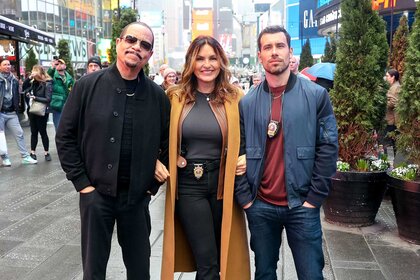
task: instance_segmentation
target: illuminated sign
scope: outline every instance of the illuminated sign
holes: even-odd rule
[[[11,61],[15,61],[16,59],[16,41],[12,40],[0,40],[0,58],[6,58]]]
[[[321,27],[326,24],[333,23],[331,22],[336,22],[340,17],[341,19],[341,9],[339,8],[335,9],[334,9],[327,11],[329,12],[325,14],[320,16],[319,21],[319,27]]]
[[[192,16],[192,40],[193,40],[200,35],[204,35],[213,36],[213,14],[211,10],[207,9],[193,9]]]
[[[391,10],[395,11],[408,10],[415,10],[416,8],[416,2],[418,1],[412,0],[372,0],[372,9],[377,10],[382,14],[382,13],[386,12],[390,12]]]

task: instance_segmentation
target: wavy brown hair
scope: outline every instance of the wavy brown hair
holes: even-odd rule
[[[33,79],[39,82],[44,82],[48,81],[52,79],[44,69],[42,66],[38,65],[34,65],[32,69],[32,71],[37,70],[37,73],[34,77],[33,75]]]
[[[177,95],[181,100],[185,95],[186,102],[191,102],[195,100],[195,91],[198,85],[197,78],[194,73],[195,64],[199,52],[204,45],[208,45],[212,47],[217,57],[220,64],[220,72],[215,81],[215,87],[212,93],[216,102],[225,103],[227,96],[237,97],[238,89],[229,82],[231,75],[229,68],[228,70],[229,63],[228,59],[222,47],[217,40],[210,36],[199,36],[190,44],[185,57],[185,62],[181,80],[177,86],[171,87],[168,91],[168,96],[173,97],[173,95]]]

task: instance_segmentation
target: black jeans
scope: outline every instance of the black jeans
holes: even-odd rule
[[[384,146],[384,153],[387,154],[387,147],[391,146],[392,147],[393,147],[394,156],[396,155],[396,151],[397,151],[395,136],[389,136],[388,133],[395,132],[395,134],[398,134],[397,129],[395,125],[387,125],[385,129],[384,136],[384,143],[383,148]]]
[[[49,151],[49,138],[47,132],[47,127],[48,113],[44,116],[39,116],[29,113],[28,112],[29,121],[30,119],[31,139],[31,150],[35,151],[37,146],[38,140],[38,132],[41,136],[42,142],[43,143],[44,151]]]
[[[178,199],[176,202],[176,213],[184,229],[188,241],[191,247],[197,267],[196,280],[216,280],[220,279],[219,272],[220,246],[223,200],[217,200],[217,195],[219,168],[209,171],[205,170],[203,175],[198,181],[194,176],[192,169],[188,168],[178,169]]]
[[[116,197],[104,195],[95,190],[93,192],[85,194],[80,194],[80,204],[82,243],[83,280],[104,280],[106,275],[106,268],[110,253],[111,247],[111,242],[115,221],[117,222],[117,233],[118,241],[122,249],[123,260],[127,271],[127,279],[132,280],[146,280],[150,279],[150,257],[151,251],[149,239],[151,228],[149,209],[150,196],[146,197],[141,201],[133,205],[128,205],[128,191],[120,191]]]

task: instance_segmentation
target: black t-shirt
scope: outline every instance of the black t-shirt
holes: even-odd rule
[[[118,189],[124,189],[128,188],[130,183],[131,169],[132,140],[133,128],[134,96],[138,82],[137,78],[134,80],[124,80],[127,87],[121,91],[127,95],[126,102],[123,124],[123,129],[121,139],[121,143],[119,163],[118,178]]]
[[[222,135],[220,127],[214,114],[209,104],[208,95],[196,91],[196,99],[193,107],[185,119],[182,126],[182,146],[185,147],[187,152],[185,157],[189,160],[198,159],[215,160],[220,159],[222,146]]]

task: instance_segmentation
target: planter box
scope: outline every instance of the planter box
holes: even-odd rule
[[[388,175],[388,186],[390,193],[395,214],[400,237],[408,241],[416,244],[420,244],[420,182],[405,181]]]
[[[387,176],[386,172],[342,172],[338,171],[332,180],[332,186],[329,195],[323,205],[324,214],[327,222],[353,227],[367,226],[373,224],[386,189],[387,180]]]

